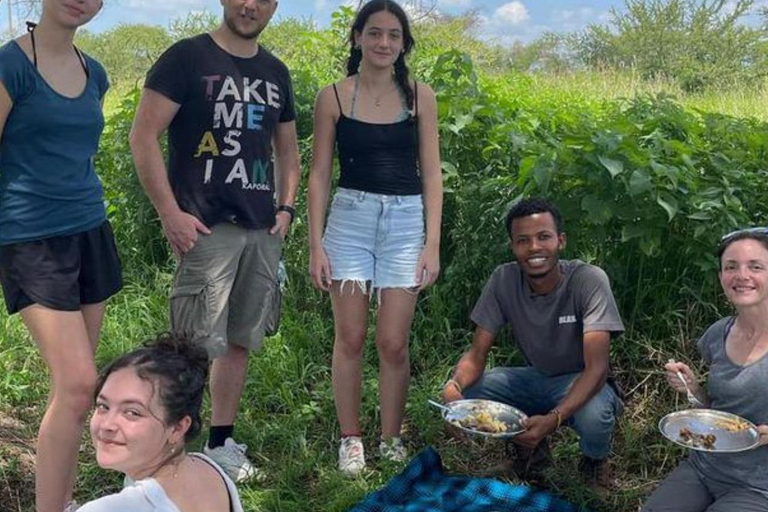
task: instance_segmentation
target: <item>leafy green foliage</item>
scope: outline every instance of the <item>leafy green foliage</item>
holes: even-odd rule
[[[162,234],[158,217],[153,207],[141,188],[135,169],[128,141],[131,127],[140,95],[140,89],[135,89],[124,96],[122,102],[114,111],[106,124],[96,162],[97,168],[104,185],[107,216],[113,226],[125,272],[131,275],[137,275],[158,265],[167,265],[170,254]]]

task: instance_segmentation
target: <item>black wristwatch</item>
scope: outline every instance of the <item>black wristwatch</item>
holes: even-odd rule
[[[280,205],[276,208],[276,212],[280,212],[283,211],[289,213],[290,217],[290,222],[292,223],[295,217],[296,213],[295,209],[291,206],[284,204]]]

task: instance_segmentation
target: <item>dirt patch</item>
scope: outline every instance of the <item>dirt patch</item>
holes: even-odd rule
[[[34,427],[21,416],[5,410],[0,410],[0,510],[10,512],[20,512],[33,510],[34,502],[34,446],[35,440]]]

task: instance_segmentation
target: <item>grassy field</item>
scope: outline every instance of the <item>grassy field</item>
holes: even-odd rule
[[[614,99],[667,93],[688,108],[768,121],[766,90],[738,90],[685,96],[671,84],[642,82],[628,72],[521,75],[497,78],[493,86],[473,96],[458,87],[482,89],[483,84],[463,83],[473,72],[470,64],[428,46],[414,68],[426,75],[433,68],[454,72],[454,82],[432,85],[447,99],[441,125],[444,157],[460,170],[446,166],[447,188],[444,273],[436,286],[420,298],[410,344],[413,377],[404,434],[412,454],[429,445],[438,448],[449,471],[484,476],[504,457],[501,444],[454,437],[426,400],[438,397],[442,385],[471,338],[468,312],[491,268],[508,257],[497,228],[507,201],[519,193],[517,171],[539,148],[562,147],[559,157],[569,151],[603,155],[601,147],[581,150],[593,142],[618,147],[622,137],[613,134],[614,124],[585,141],[562,134],[556,122],[576,124],[583,110],[586,126],[600,125]],[[240,487],[246,511],[344,511],[392,478],[403,467],[378,460],[377,359],[371,343],[366,350],[362,418],[371,468],[356,480],[343,479],[335,470],[338,435],[330,379],[333,332],[329,299],[310,287],[307,278],[306,222],[300,216],[286,250],[289,277],[280,332],[252,359],[235,437],[248,444],[250,455],[269,475],[266,481]],[[685,405],[666,387],[659,368],[670,357],[699,366],[693,341],[719,311],[709,282],[703,284],[698,267],[690,275],[679,270],[689,263],[688,248],[676,246],[677,259],[657,259],[658,247],[643,244],[626,249],[650,254],[636,266],[630,257],[620,273],[610,275],[614,282],[634,283],[637,289],[616,288],[617,295],[639,297],[670,307],[663,316],[624,309],[629,333],[614,342],[612,357],[617,376],[627,393],[627,406],[616,434],[613,457],[620,488],[605,499],[594,494],[577,476],[578,450],[574,435],[566,429],[556,435],[553,464],[536,484],[596,511],[634,512],[643,499],[684,453],[662,439],[655,427],[661,416]],[[116,216],[118,240],[126,266],[126,288],[110,302],[97,359],[100,365],[168,327],[166,302],[173,268],[157,249],[158,228],[146,203],[124,191],[136,186],[125,141],[131,111],[122,109],[127,87],[116,83],[105,106],[111,120],[103,144],[100,170]],[[48,386],[44,364],[18,317],[8,317],[0,311],[0,489],[0,511],[27,512],[33,509],[34,436],[44,409]],[[704,123],[686,118],[673,128],[694,142],[665,146],[668,126],[650,127],[653,133],[640,144],[611,156],[623,165],[677,171],[684,165],[663,160],[670,154],[694,155],[703,180],[711,170],[705,157],[723,150],[702,136]],[[312,68],[303,60],[313,56],[314,40],[298,39],[291,69],[296,71],[304,163],[308,161],[311,100],[318,83],[327,83],[334,70],[320,61]],[[118,490],[122,476],[98,469],[88,439],[84,437],[76,496],[81,502]],[[588,244],[601,239],[606,246],[624,243],[621,227],[599,224],[568,239],[577,247],[581,233],[585,241],[570,257],[596,258],[600,251]],[[659,216],[664,235],[687,235],[688,224],[673,224],[655,200],[643,204],[639,193],[631,198]],[[508,339],[503,336],[491,355],[491,366],[520,360]],[[669,274],[686,278],[676,292],[690,305],[672,301],[657,282]],[[492,204],[474,205],[499,188],[503,190]],[[642,161],[641,151],[655,144],[652,164]],[[725,206],[738,213],[740,204],[728,195]],[[496,181],[496,169],[508,169],[507,181]],[[580,209],[565,224],[590,217]],[[493,113],[510,118],[509,125],[492,121]],[[479,246],[486,261],[477,264],[473,247]],[[599,162],[589,171],[608,179]],[[663,324],[654,334],[638,325]],[[509,96],[507,104],[497,106],[495,94]],[[595,162],[571,161],[574,167],[591,165]],[[738,198],[749,206],[749,190]],[[571,189],[556,190],[565,201]],[[562,183],[568,184],[581,177],[568,176]],[[552,169],[565,164],[553,158]],[[630,199],[616,195],[615,203]]]
[[[711,90],[693,94],[684,92],[675,82],[660,79],[654,80],[643,80],[631,71],[620,71],[606,70],[601,72],[593,71],[576,72],[559,75],[546,74],[534,75],[535,90],[549,91],[561,97],[571,97],[583,100],[590,98],[597,100],[627,98],[645,94],[665,94],[671,96],[687,107],[705,112],[715,112],[741,118],[753,117],[762,120],[768,120],[768,81],[763,88],[755,89],[737,87],[725,90]]]
[[[329,312],[295,310],[298,296],[308,290],[292,290],[286,295],[286,312],[280,334],[267,342],[263,351],[252,359],[237,428],[237,439],[248,443],[251,457],[270,474],[266,482],[241,486],[246,511],[345,511],[370,491],[379,488],[402,468],[398,465],[379,461],[374,455],[364,476],[353,481],[340,477],[335,468],[338,431],[334,416],[329,367],[333,333]],[[627,409],[618,428],[613,459],[621,489],[605,502],[574,476],[579,455],[575,435],[566,429],[556,435],[553,464],[537,484],[596,510],[632,512],[662,474],[672,468],[681,452],[662,440],[654,428],[659,417],[679,406],[662,384],[662,375],[653,369],[670,355],[656,352],[650,340],[622,338],[616,342],[616,354],[626,351],[643,353],[648,360],[641,369],[619,368],[623,383],[637,383],[629,389]],[[4,369],[0,387],[3,396],[0,418],[0,506],[3,511],[32,511],[33,487],[33,440],[47,392],[44,366],[17,318],[0,317],[4,333],[0,346],[0,364]],[[447,468],[458,473],[485,475],[503,458],[503,446],[498,442],[481,442],[453,436],[425,400],[438,397],[441,385],[467,342],[468,334],[456,340],[454,350],[437,352],[430,345],[430,339],[415,338],[411,345],[414,378],[408,405],[405,436],[412,453],[430,444],[438,449]],[[168,267],[141,283],[131,282],[110,304],[98,357],[100,365],[156,332],[166,329],[166,297],[171,273]],[[87,438],[81,451],[77,497],[81,502],[118,490],[122,477],[97,469]],[[363,418],[366,446],[369,453],[376,454],[378,417],[375,349],[369,348],[366,354]],[[691,341],[681,333],[679,359],[692,352]],[[493,355],[497,363],[510,358],[503,344]],[[516,481],[508,475],[496,474],[501,480]]]

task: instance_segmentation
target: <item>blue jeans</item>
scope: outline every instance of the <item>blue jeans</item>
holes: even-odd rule
[[[555,376],[548,376],[532,367],[498,367],[484,373],[478,381],[463,392],[464,398],[480,398],[493,400],[511,405],[521,410],[530,416],[544,414],[557,406],[567,394],[573,383],[580,373],[572,373]],[[623,404],[612,387],[606,383],[601,390],[564,423],[572,428],[579,434],[581,451],[587,457],[600,460],[607,458],[610,451],[611,437],[618,417],[623,410]]]

